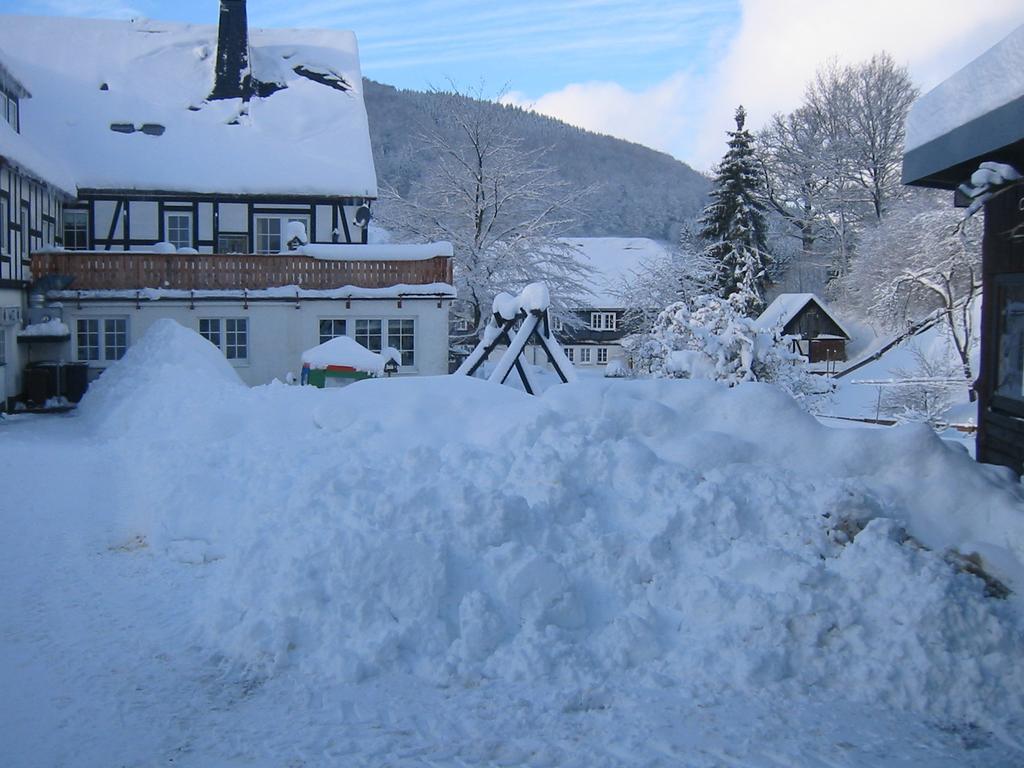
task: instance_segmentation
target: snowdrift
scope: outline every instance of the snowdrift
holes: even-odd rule
[[[921,427],[868,431],[824,428],[771,386],[752,384],[730,389],[700,381],[590,381],[555,387],[539,399],[463,377],[363,381],[333,392],[276,386],[252,389],[243,431],[192,445],[189,451],[152,444],[135,458],[153,516],[149,540],[173,554],[182,541],[198,542],[191,554],[210,568],[196,614],[198,639],[237,674],[259,677],[286,667],[323,679],[350,681],[401,671],[442,684],[487,680],[562,682],[597,692],[621,675],[640,685],[685,687],[705,696],[720,691],[774,692],[887,705],[951,722],[999,727],[1024,716],[1024,623],[1021,619],[1024,506],[1019,486],[977,464]],[[211,370],[190,382],[209,387],[210,397],[190,396],[191,420],[216,419],[230,385]],[[140,393],[113,404],[96,394],[89,409],[111,406],[120,423],[143,423],[154,404]],[[1016,592],[1000,600],[998,582],[983,580],[946,552],[978,553],[986,571]],[[133,371],[149,359],[141,352],[122,362],[123,374],[106,383],[141,381]]]

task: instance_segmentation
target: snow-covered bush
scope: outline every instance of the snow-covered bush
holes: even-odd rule
[[[624,345],[633,358],[636,372],[658,378],[708,379],[726,382],[731,386],[747,380],[777,384],[810,410],[828,389],[825,381],[809,373],[804,358],[789,349],[788,341],[779,328],[762,326],[745,315],[740,294],[735,294],[727,299],[705,294],[691,300],[674,303],[660,313],[649,334],[626,338]]]

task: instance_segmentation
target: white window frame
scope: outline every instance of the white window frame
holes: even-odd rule
[[[579,364],[590,364],[592,359],[591,351],[591,347],[579,347]]]
[[[251,359],[251,327],[248,317],[207,316],[198,318],[196,328],[197,332],[220,350],[228,361],[234,365],[248,365]],[[239,332],[244,336],[240,345],[238,337]],[[238,322],[243,324],[241,331],[237,328]]]
[[[287,250],[287,244],[284,239],[287,232],[287,224],[292,221],[300,221],[304,226],[308,237],[312,243],[312,237],[310,233],[310,215],[306,213],[287,214],[273,213],[255,213],[253,219],[253,241],[255,254],[275,255]],[[278,232],[261,235],[259,230],[261,221],[278,221]],[[274,248],[272,238],[276,238],[278,247]],[[260,240],[267,240],[265,244]]]
[[[0,198],[0,254],[6,254],[7,250],[9,234],[9,205],[6,198]]]
[[[572,347],[566,347],[564,351],[565,351],[566,356],[570,363],[574,363],[575,353],[575,349]]]
[[[384,341],[387,331],[386,319],[380,318],[356,318],[353,323],[352,328],[352,334],[355,341],[367,349],[374,352],[381,352],[384,347]],[[379,339],[375,349],[373,344],[367,343],[371,341],[375,335]],[[371,332],[372,323],[378,323],[378,330],[375,332]],[[365,329],[360,328],[360,324],[366,324]]]
[[[88,209],[72,208],[65,208],[63,212],[63,223],[62,234],[63,246],[65,250],[87,250],[89,246],[89,231],[90,223]],[[68,231],[69,219],[74,219],[82,217],[84,221],[84,229],[80,230],[84,238],[84,244],[80,245],[70,245],[67,237]]]
[[[318,344],[323,344],[332,339],[347,335],[348,327],[348,319],[339,317],[320,317],[318,320]],[[331,323],[330,329],[326,334],[324,330],[324,323]],[[337,323],[341,323],[341,331],[337,332]]]
[[[164,240],[178,248],[194,248],[193,231],[194,222],[192,211],[182,211],[172,210],[164,212]],[[177,218],[182,217],[187,219],[187,242],[177,242],[172,238],[170,221],[172,217]],[[180,230],[180,227],[175,227],[176,232]]]
[[[615,312],[591,312],[591,317],[590,326],[591,330],[603,331],[608,330],[615,331],[617,325]]]
[[[401,353],[401,367],[409,369],[416,369],[416,319],[411,317],[404,318],[387,318],[387,346],[395,348]],[[411,331],[406,333],[402,324],[411,324]],[[404,342],[407,338],[409,342],[407,347]],[[397,324],[397,332],[392,329]],[[397,338],[399,344],[392,343]]]
[[[75,359],[80,362],[107,364],[115,362],[123,357],[130,345],[130,319],[126,316],[89,316],[76,318],[74,335],[75,341]],[[87,344],[86,349],[96,348],[96,357],[83,357],[83,347],[81,343],[83,334],[95,336],[95,345]],[[83,324],[95,323],[95,330],[86,326],[86,331],[82,330]],[[123,330],[118,330],[114,323],[123,324]],[[123,335],[123,343],[119,344],[117,337]]]
[[[596,361],[598,365],[606,365],[608,362],[608,347],[597,347]]]

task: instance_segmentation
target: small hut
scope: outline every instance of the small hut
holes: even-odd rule
[[[304,352],[302,358],[301,383],[321,388],[343,386],[358,380],[397,373],[401,359],[401,354],[390,346],[381,353],[372,352],[348,336],[338,336]]]
[[[1024,25],[917,101],[911,109],[907,123],[906,151],[903,160],[903,184],[957,191],[951,202],[985,211],[982,257],[982,306],[980,371],[975,386],[979,404],[977,448],[978,461],[1004,465],[1021,474],[1024,464],[1024,242],[1024,136]]]
[[[785,293],[778,296],[757,319],[757,324],[762,327],[781,327],[784,335],[793,337],[793,351],[804,355],[810,363],[841,361],[847,360],[846,343],[852,338],[823,301],[813,293]]]

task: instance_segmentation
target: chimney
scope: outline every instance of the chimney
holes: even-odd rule
[[[215,70],[215,83],[209,98],[213,100],[239,98],[247,100],[252,96],[252,81],[249,63],[246,4],[245,0],[220,0],[219,32]]]

